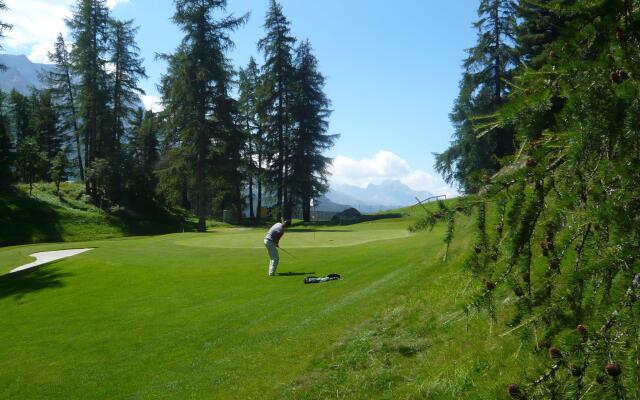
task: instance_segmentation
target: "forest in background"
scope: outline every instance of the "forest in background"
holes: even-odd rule
[[[104,208],[115,206],[143,209],[154,203],[192,210],[198,217],[198,230],[206,231],[206,218],[230,208],[239,222],[248,208],[249,222],[259,224],[268,195],[273,218],[290,218],[296,209],[307,222],[310,218],[310,200],[328,191],[327,168],[330,160],[322,154],[332,146],[337,137],[328,133],[330,102],[323,91],[324,79],[309,41],[293,38],[281,6],[273,0],[265,19],[265,35],[257,44],[265,59],[261,66],[253,57],[245,67],[235,68],[226,53],[235,45],[230,35],[247,21],[248,15],[237,18],[225,15],[226,1],[214,0],[200,1],[178,0],[172,21],[179,26],[184,35],[175,53],[158,55],[169,64],[158,85],[162,96],[163,111],[156,113],[142,109],[139,96],[144,93],[137,83],[146,76],[135,38],[137,30],[134,21],[118,21],[111,16],[105,0],[77,0],[67,24],[71,32],[68,41],[60,33],[48,58],[55,67],[41,77],[47,88],[25,96],[15,91],[0,94],[0,189],[6,190],[16,183],[52,182],[58,185],[69,178],[84,182],[86,195],[92,203]],[[12,26],[0,22],[0,39]],[[8,12],[4,2],[0,1],[0,12]]]

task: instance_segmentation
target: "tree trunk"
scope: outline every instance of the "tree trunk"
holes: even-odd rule
[[[242,181],[238,180],[235,190],[236,192],[235,196],[236,198],[237,218],[238,224],[241,224],[243,218],[242,214],[244,203],[242,198],[241,189],[241,182]]]
[[[306,195],[303,198],[303,202],[302,206],[303,210],[303,218],[304,222],[310,222],[311,218],[311,213],[310,200],[311,200],[310,196]]]
[[[258,167],[259,173],[257,179],[257,205],[255,223],[256,225],[260,224],[261,217],[262,199],[262,187],[261,176],[262,176],[260,172],[262,164],[262,156],[261,151],[258,155]]]
[[[197,204],[198,224],[197,228],[199,232],[206,232],[206,199],[205,176],[206,139],[206,137],[201,131],[199,141],[198,158],[196,170]]]
[[[254,205],[253,200],[253,167],[252,150],[251,139],[249,139],[248,144],[249,147],[248,172],[249,207],[249,211],[250,221],[253,224],[255,221],[255,217],[253,205]]]

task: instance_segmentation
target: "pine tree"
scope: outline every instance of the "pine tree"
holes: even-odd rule
[[[480,232],[485,224],[478,223],[479,237],[484,236],[492,253],[489,267],[476,272],[476,290],[465,309],[469,313],[486,310],[493,317],[511,314],[512,333],[518,335],[532,351],[548,353],[544,370],[540,375],[523,377],[524,384],[510,384],[508,390],[513,398],[542,399],[631,399],[640,396],[640,368],[638,364],[638,333],[640,329],[640,195],[637,183],[640,179],[640,92],[638,60],[640,56],[640,11],[632,1],[608,2],[577,1],[567,6],[554,1],[555,10],[562,16],[550,31],[557,31],[559,36],[543,46],[546,57],[530,57],[531,64],[519,70],[510,97],[497,112],[487,117],[493,125],[514,127],[520,149],[487,183],[479,196],[464,200],[453,209],[444,204],[441,211],[429,215],[420,223],[429,226],[439,220],[475,209],[486,217],[486,207],[496,205],[498,227],[495,236]],[[500,289],[511,288],[515,296],[509,312],[498,313]],[[477,242],[470,252],[482,253],[486,250]],[[539,18],[533,14],[524,18]]]
[[[74,75],[79,79],[78,113],[82,124],[81,129],[84,135],[85,155],[84,154],[85,169],[90,168],[96,159],[108,157],[108,147],[111,141],[111,132],[107,110],[109,98],[108,89],[108,79],[106,69],[109,33],[109,12],[105,0],[78,0],[73,12],[72,18],[66,21],[74,41],[73,47],[70,53]],[[96,202],[98,194],[96,182],[87,180],[87,190]]]
[[[487,125],[484,130],[478,131],[477,126],[483,124],[477,117],[494,113],[503,102],[510,89],[505,83],[511,81],[512,72],[519,63],[513,45],[516,27],[515,5],[512,0],[482,0],[479,5],[478,14],[480,18],[474,25],[478,30],[478,38],[476,46],[468,50],[469,55],[464,64],[465,71],[460,86],[460,92],[450,117],[455,128],[454,139],[449,148],[445,152],[436,155],[436,170],[442,174],[448,183],[457,182],[464,192],[475,192],[479,190],[486,178],[496,172],[500,166],[499,160],[514,153],[514,133],[510,127],[495,127]]]
[[[30,127],[34,134],[40,150],[44,155],[45,162],[42,166],[42,170],[38,174],[38,178],[44,180],[49,180],[49,172],[53,159],[61,152],[62,148],[66,146],[66,139],[60,128],[60,119],[55,106],[53,105],[51,93],[47,90],[39,92],[35,90],[31,96],[32,111],[30,117]]]
[[[13,149],[13,145],[8,127],[8,121],[5,112],[5,94],[0,90],[0,190],[8,188],[13,181],[13,174],[15,155]]]
[[[84,181],[84,167],[82,159],[82,151],[80,139],[80,128],[78,122],[77,103],[77,97],[76,88],[72,80],[72,67],[69,53],[62,34],[59,34],[54,45],[54,51],[49,54],[49,59],[55,67],[42,77],[49,88],[53,97],[59,113],[65,122],[65,127],[72,130],[75,141],[75,149],[80,180]]]
[[[62,181],[68,177],[69,171],[71,164],[68,157],[68,151],[67,147],[63,147],[54,158],[50,160],[50,164],[51,164],[49,172],[50,178],[54,183],[56,187],[56,195],[60,196],[60,185]]]
[[[9,95],[9,114],[11,117],[11,130],[16,143],[19,145],[23,140],[34,136],[34,133],[30,123],[30,118],[32,111],[32,105],[29,98],[14,90],[12,90]]]
[[[258,42],[259,49],[264,53],[265,58],[262,81],[265,86],[262,92],[266,94],[263,107],[268,117],[266,128],[267,132],[267,137],[275,151],[275,155],[271,168],[271,172],[274,177],[277,196],[277,218],[285,217],[290,219],[291,207],[287,182],[289,171],[288,167],[291,127],[290,103],[292,96],[292,78],[294,69],[292,56],[295,39],[290,33],[289,22],[284,15],[281,5],[275,0],[271,0],[270,7],[267,13],[264,26],[267,32],[265,37]]]
[[[241,124],[248,133],[246,147],[246,151],[249,188],[249,200],[250,214],[254,223],[259,224],[262,217],[262,196],[266,180],[266,165],[272,157],[266,131],[268,116],[265,110],[268,104],[265,100],[268,96],[266,87],[263,83],[259,67],[252,56],[245,70],[240,70],[239,79],[239,109],[242,116]],[[256,185],[256,196],[253,195],[253,184],[254,180]],[[255,196],[257,202],[254,207],[253,200]],[[253,211],[255,207],[256,212],[254,218]]]
[[[243,187],[243,182],[246,178],[243,172],[244,161],[243,152],[247,138],[246,131],[241,128],[240,114],[237,101],[229,96],[229,92],[233,70],[229,64],[226,69],[227,73],[226,77],[217,82],[215,107],[217,124],[221,134],[216,153],[219,157],[214,157],[214,168],[227,186],[231,205],[235,213],[235,220],[242,223],[242,212],[244,208]],[[216,161],[220,162],[216,168]]]
[[[176,53],[165,57],[169,63],[169,71],[162,79],[162,91],[167,113],[172,114],[172,120],[181,132],[182,142],[195,173],[196,205],[198,217],[198,231],[205,231],[209,197],[208,182],[210,177],[211,155],[211,143],[220,139],[224,134],[224,122],[227,117],[221,113],[227,112],[220,108],[221,100],[226,94],[220,93],[221,83],[228,80],[229,72],[225,52],[234,44],[227,34],[244,23],[247,17],[236,18],[231,16],[215,20],[214,13],[225,9],[227,0],[177,0],[173,20],[183,31],[185,35]]]
[[[259,127],[257,112],[257,89],[259,85],[259,70],[254,58],[251,57],[246,69],[239,68],[238,89],[239,93],[238,106],[241,120],[240,123],[245,132],[246,138],[245,158],[246,168],[246,177],[248,184],[249,210],[251,223],[255,223],[256,219],[254,212],[254,199],[253,184],[255,180],[260,181],[259,164],[255,161],[254,157],[261,158],[258,153]]]
[[[324,151],[331,148],[339,135],[327,135],[328,125],[328,119],[331,113],[329,100],[323,91],[325,79],[318,70],[317,59],[312,53],[311,45],[308,40],[300,44],[296,51],[294,82],[295,82],[293,100],[292,115],[295,126],[293,131],[292,146],[293,156],[291,170],[292,197],[296,198],[301,206],[305,223],[310,221],[310,200],[328,191],[327,170],[331,160],[323,155]]]
[[[111,55],[110,62],[113,67],[111,86],[112,111],[114,135],[113,140],[115,147],[119,146],[124,136],[124,125],[136,110],[140,95],[144,95],[144,91],[138,87],[138,81],[142,78],[146,78],[146,72],[138,55],[140,51],[135,41],[135,35],[138,29],[133,27],[133,21],[115,21],[111,21],[110,48]]]
[[[130,183],[131,187],[127,190],[134,199],[135,205],[142,206],[150,204],[155,193],[157,183],[157,179],[154,172],[159,159],[159,142],[158,137],[160,130],[160,123],[157,115],[151,111],[144,112],[140,108],[135,114],[135,121],[129,144],[130,159],[132,163],[131,174],[127,179]]]
[[[31,196],[32,192],[33,184],[38,178],[46,161],[45,155],[40,150],[39,146],[35,137],[32,136],[22,140],[18,145],[17,150],[17,158],[16,162],[17,172],[22,181],[29,184],[29,193]]]
[[[553,42],[558,38],[560,33],[569,17],[559,10],[557,6],[558,0],[539,0],[535,2],[527,1],[521,1],[517,4],[516,13],[519,20],[521,21],[516,28],[516,48],[521,61],[526,63],[527,67],[538,68],[548,61],[549,55],[545,48],[549,44]],[[570,4],[573,0],[564,0],[559,3]]]
[[[9,24],[5,23],[0,20],[0,40],[2,40],[4,36],[4,33],[12,28],[13,27]],[[4,2],[4,0],[0,0],[0,12],[3,12],[7,10],[7,8]],[[0,64],[0,71],[5,69],[6,68],[4,65]],[[0,51],[3,50],[3,47],[0,41]]]

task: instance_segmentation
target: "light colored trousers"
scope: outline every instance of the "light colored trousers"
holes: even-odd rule
[[[269,270],[269,275],[275,275],[276,270],[279,262],[279,256],[276,244],[269,240],[265,239],[264,242],[266,248],[269,254],[270,259]]]

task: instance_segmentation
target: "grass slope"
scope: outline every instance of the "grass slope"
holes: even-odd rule
[[[297,257],[281,254],[283,276],[267,278],[266,251],[259,246],[264,230],[222,229],[205,234],[190,233],[80,243],[76,247],[96,247],[92,251],[23,273],[0,276],[0,343],[0,398],[59,399],[156,399],[403,398],[505,398],[504,386],[525,371],[537,368],[539,355],[528,355],[532,363],[523,362],[519,341],[507,335],[506,341],[496,336],[506,329],[499,325],[491,327],[484,318],[467,320],[458,311],[470,282],[461,271],[461,247],[468,245],[470,220],[461,221],[457,228],[462,238],[453,244],[450,263],[442,263],[442,226],[431,232],[410,235],[406,232],[411,216],[346,226],[289,230],[281,243]],[[28,260],[27,253],[50,249],[55,245],[34,245],[0,249],[0,273]],[[342,273],[344,280],[315,285],[302,285],[302,277],[307,274],[324,275],[330,273]]]
[[[36,183],[31,197],[28,193],[28,186],[22,185],[8,192],[0,192],[0,246],[30,243],[111,238],[133,235],[155,234],[182,231],[184,217],[170,214],[165,210],[151,210],[144,214],[122,209],[106,211],[89,204],[84,195],[84,185],[76,183],[61,183],[60,196],[56,195],[54,185],[49,183]]]

